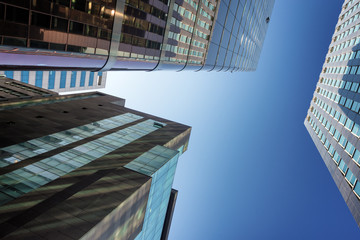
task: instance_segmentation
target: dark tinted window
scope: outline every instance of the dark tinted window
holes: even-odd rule
[[[90,14],[98,16],[100,15],[101,5],[99,4],[93,3],[91,9],[91,11],[89,8],[88,13],[92,13]]]
[[[69,31],[70,33],[79,34],[83,34],[84,28],[84,24],[79,23],[70,21],[70,26]]]
[[[97,37],[97,28],[95,27],[86,25],[85,28],[85,35],[93,37]]]
[[[2,4],[0,4],[0,20],[3,20],[4,18],[4,12],[5,6]]]
[[[70,4],[70,0],[52,0],[52,2],[53,2],[60,5],[69,6]]]
[[[34,25],[40,27],[46,28],[50,28],[50,16],[48,15],[32,12],[31,21],[31,25]]]
[[[72,52],[80,52],[78,53],[84,52],[86,48],[77,46],[69,45],[67,47],[67,51]]]
[[[67,32],[68,22],[67,20],[59,18],[53,17],[52,20],[51,28],[55,30],[61,31],[63,32]]]
[[[111,32],[107,30],[103,29],[99,29],[100,31],[99,37],[102,39],[109,40],[111,39]]]
[[[86,0],[72,0],[71,7],[71,8],[81,11],[85,11],[86,7]]]
[[[30,47],[33,48],[48,49],[48,43],[46,42],[44,42],[32,40],[30,42]]]
[[[22,46],[26,47],[26,39],[22,39],[14,38],[4,37],[4,39],[3,44],[5,45],[18,46]]]
[[[50,43],[50,49],[60,51],[65,51],[65,44],[60,44]]]
[[[1,2],[7,3],[22,7],[27,8],[29,8],[29,0],[1,0]]]
[[[28,22],[29,15],[29,11],[27,10],[22,9],[10,6],[7,6],[6,15],[6,20],[9,21],[13,21],[15,22],[27,24]]]

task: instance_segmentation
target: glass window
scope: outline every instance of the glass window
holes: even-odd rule
[[[356,178],[353,173],[352,173],[350,169],[347,171],[345,178],[349,181],[349,182],[351,186],[354,186],[356,179]]]
[[[49,71],[48,85],[48,89],[54,89],[55,81],[55,71]]]
[[[335,151],[333,158],[336,163],[338,164],[340,162],[341,158],[339,154]]]
[[[354,153],[355,149],[355,148],[349,141],[346,146],[345,151],[352,157]]]
[[[353,156],[353,160],[358,163],[360,163],[360,152],[357,150],[355,150],[355,152]]]
[[[78,34],[82,35],[84,30],[84,24],[71,21],[70,20],[69,32],[71,33]]]
[[[65,49],[66,45],[64,44],[60,44],[50,43],[50,49],[53,50],[61,51],[65,51]]]
[[[74,9],[81,11],[85,11],[87,3],[86,4],[86,0],[72,0],[71,3],[71,8]]]
[[[48,49],[48,43],[46,42],[31,40],[30,41],[30,47],[32,48],[47,49]]]
[[[72,71],[71,74],[71,80],[70,87],[73,88],[74,88],[76,84],[76,80],[77,72],[76,71]]]
[[[80,83],[80,87],[84,87],[85,86],[85,82],[86,72],[84,71],[81,72]]]
[[[86,25],[85,28],[85,35],[92,37],[97,37],[97,28],[92,26]]]
[[[41,13],[32,12],[31,21],[31,25],[32,25],[45,28],[50,28],[50,15],[40,14]]]
[[[67,32],[68,26],[68,22],[67,20],[55,17],[52,17],[51,28],[55,30],[63,32]]]
[[[28,83],[29,83],[29,71],[21,71],[21,82]]]
[[[42,86],[43,72],[41,71],[36,71],[35,83],[35,87],[36,86],[41,88]]]
[[[3,39],[3,43],[4,45],[15,46],[26,47],[26,39],[15,38],[5,37]]]
[[[347,142],[347,140],[342,134],[339,141],[339,143],[342,147],[346,147],[345,146]]]
[[[345,174],[347,169],[347,166],[343,160],[340,160],[338,168],[340,169],[343,174]]]
[[[339,122],[343,125],[345,125],[345,124],[347,117],[345,115],[341,115],[340,120],[339,118]]]
[[[15,73],[12,71],[5,71],[5,74],[7,78],[9,78],[13,79],[13,75]]]
[[[352,133],[356,135],[358,137],[360,137],[360,126],[359,125],[355,123],[353,129],[352,128]]]
[[[354,122],[352,120],[348,119],[347,120],[347,121],[345,125],[345,127],[351,131],[353,126],[354,126]]]
[[[89,81],[89,86],[93,86],[94,76],[94,72],[90,72]]]
[[[335,151],[334,147],[331,145],[330,146],[328,150],[328,151],[331,157],[332,156],[333,156]]]
[[[23,9],[10,6],[7,6],[6,9],[6,19],[7,21],[11,21],[19,23],[28,24],[29,20],[29,11]]]
[[[351,110],[357,113],[358,112],[359,112],[360,107],[360,103],[358,102],[354,102],[351,108]]]
[[[61,71],[60,80],[60,88],[65,88],[66,84],[66,71]]]

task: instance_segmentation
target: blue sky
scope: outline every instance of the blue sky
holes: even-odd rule
[[[170,240],[213,239],[355,239],[360,238],[360,231],[315,147],[303,124],[340,11],[343,1],[315,0],[276,0],[260,61],[256,72],[223,73],[169,72],[110,72],[105,92],[128,100],[125,106],[192,126],[193,128],[188,151],[180,158],[174,184],[179,193],[170,235]]]

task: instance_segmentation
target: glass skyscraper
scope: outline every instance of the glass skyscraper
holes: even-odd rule
[[[107,72],[101,72],[79,71],[0,71],[0,74],[12,79],[36,86],[41,88],[48,89],[55,92],[67,92],[85,90],[98,89],[105,88]]]
[[[308,131],[336,184],[358,225],[360,226],[360,143],[359,140],[360,136],[360,87],[359,89],[360,80],[360,0],[348,0],[344,2],[325,60],[307,116],[304,123]]]
[[[256,69],[274,3],[273,0],[127,0],[28,0],[0,0],[0,70],[72,70],[76,71],[139,70],[167,70],[243,71],[251,71]]]
[[[0,140],[0,238],[6,239],[167,239],[160,236],[167,236],[169,224],[167,216],[172,214],[174,202],[171,189],[177,163],[181,154],[187,150],[191,127],[123,107],[126,100],[96,92],[61,96],[23,83],[0,77],[0,120],[3,124]]]

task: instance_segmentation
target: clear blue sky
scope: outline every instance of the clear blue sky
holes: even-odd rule
[[[341,8],[343,0],[276,0],[275,6],[257,71],[249,73],[237,73],[153,72],[113,72],[109,74],[107,86],[105,92],[127,99],[126,106],[189,125],[193,127],[189,148],[179,161],[174,186],[179,192],[170,235],[170,240],[256,239],[360,239],[360,231],[315,147],[303,124]]]

